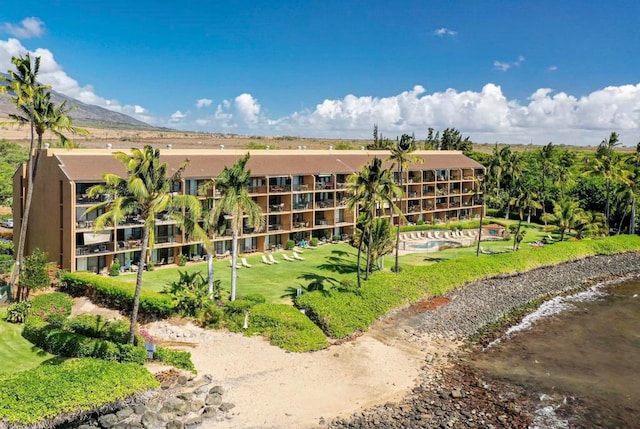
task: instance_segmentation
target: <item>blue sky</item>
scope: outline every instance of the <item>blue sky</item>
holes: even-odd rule
[[[0,10],[0,70],[9,70],[11,56],[32,52],[42,57],[41,80],[59,91],[84,101],[125,113],[152,124],[187,130],[260,135],[283,135],[342,138],[370,138],[374,122],[385,136],[392,138],[407,131],[423,139],[428,128],[456,127],[477,142],[544,143],[596,145],[612,131],[619,132],[625,145],[635,145],[640,139],[640,4],[635,0],[591,1],[542,0],[538,1],[287,1],[216,2],[186,0],[179,2],[112,0],[108,2],[23,0],[18,7]]]

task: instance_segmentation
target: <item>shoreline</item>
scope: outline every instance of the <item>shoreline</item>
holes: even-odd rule
[[[496,325],[488,334],[494,336],[517,324],[525,315],[535,311],[539,305],[558,295],[571,295],[599,282],[610,283],[625,276],[640,273],[640,253],[631,252],[615,255],[599,255],[520,273],[475,281],[451,291],[443,296],[448,302],[411,317],[407,321],[416,325],[411,333],[427,344],[450,344],[444,353],[426,354],[420,377],[407,395],[399,402],[386,404],[359,411],[347,418],[339,417],[332,420],[328,426],[333,429],[346,428],[477,427],[525,428],[537,424],[549,424],[548,417],[537,411],[545,405],[524,388],[487,376],[468,363],[482,349],[482,341],[470,339],[491,324]],[[507,321],[503,317],[525,307],[537,299],[536,305]]]

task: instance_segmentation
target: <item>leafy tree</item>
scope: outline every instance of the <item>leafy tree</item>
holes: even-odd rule
[[[415,139],[404,133],[391,149],[391,154],[389,158],[393,163],[391,169],[395,165],[397,168],[399,185],[401,192],[396,203],[397,205],[402,195],[406,194],[406,189],[404,185],[404,172],[408,167],[409,163],[415,163],[422,162],[423,159],[411,153],[416,149]],[[396,251],[395,256],[395,273],[399,272],[399,255],[400,229],[402,217],[403,217],[401,212],[398,217],[398,222],[396,230],[396,242],[395,247]]]
[[[139,215],[144,222],[141,249],[140,264],[137,274],[129,336],[129,342],[133,344],[137,320],[142,282],[143,268],[148,259],[149,250],[153,247],[157,215],[164,212],[179,225],[183,225],[185,218],[200,218],[201,208],[199,200],[193,195],[179,195],[171,192],[171,183],[178,180],[188,161],[184,162],[172,176],[168,175],[169,167],[167,163],[160,160],[160,151],[147,144],[143,149],[131,148],[131,154],[116,151],[113,156],[123,164],[127,172],[127,177],[121,177],[112,173],[103,174],[104,183],[93,186],[87,191],[89,195],[107,194],[112,198],[91,207],[86,212],[103,209],[104,213],[96,218],[94,225],[96,231],[103,229],[107,224],[120,221],[129,215]]]
[[[238,239],[243,227],[243,221],[246,216],[246,224],[251,227],[260,228],[264,225],[264,220],[260,206],[252,199],[248,190],[251,182],[251,171],[245,168],[250,156],[249,152],[231,167],[225,166],[222,172],[213,180],[209,186],[215,186],[216,191],[220,192],[221,198],[215,202],[215,206],[210,214],[209,224],[216,225],[224,215],[229,216],[232,230],[232,248],[231,293],[230,300],[235,302],[236,296],[238,245]]]
[[[578,200],[566,197],[554,203],[553,213],[546,213],[543,217],[545,221],[555,226],[561,235],[560,240],[564,241],[565,234],[576,228],[582,220],[585,212],[580,208]]]
[[[31,291],[44,289],[50,286],[50,278],[48,274],[48,254],[37,248],[32,253],[24,258],[24,266],[20,273],[20,277],[19,288],[17,292],[18,298],[19,301],[28,298]]]
[[[577,221],[574,226],[577,238],[582,239],[586,237],[606,234],[606,230],[604,226],[604,214],[590,211],[582,211],[578,217]]]

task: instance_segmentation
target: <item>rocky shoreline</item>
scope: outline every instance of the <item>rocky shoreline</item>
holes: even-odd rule
[[[477,348],[472,346],[467,348],[455,347],[439,354],[429,353],[429,342],[461,342],[479,332],[483,327],[500,319],[510,312],[536,299],[549,297],[578,290],[597,281],[608,280],[640,272],[640,253],[633,252],[615,255],[600,255],[508,276],[504,276],[472,282],[450,292],[435,307],[409,317],[405,329],[415,338],[425,342],[425,365],[416,386],[399,403],[389,403],[359,412],[347,418],[337,418],[327,424],[332,429],[344,428],[504,428],[549,427],[545,415],[537,410],[541,407],[540,400],[520,387],[487,377],[472,368],[467,362]],[[563,414],[562,406],[555,413]]]

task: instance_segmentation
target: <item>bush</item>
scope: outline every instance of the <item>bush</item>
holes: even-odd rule
[[[269,338],[271,344],[292,352],[304,352],[313,351],[325,348],[329,345],[327,338],[319,328],[297,309],[288,305],[280,304],[265,304],[255,304],[250,310],[249,327],[246,331],[246,335],[260,334]]]
[[[144,347],[118,343],[78,334],[49,323],[39,318],[29,318],[22,333],[23,337],[49,353],[67,357],[90,357],[105,360],[143,364],[147,354]]]
[[[176,264],[179,266],[185,266],[187,261],[187,257],[184,255],[179,254],[181,255],[176,255],[174,259],[175,264]]]
[[[0,377],[0,426],[17,427],[28,425],[35,427],[51,427],[51,420],[66,414],[72,415],[79,412],[95,410],[106,405],[123,400],[139,392],[158,388],[158,382],[143,366],[131,364],[122,364],[89,359],[73,359],[50,365],[45,363],[31,370]],[[63,421],[54,421],[57,425]]]
[[[177,368],[184,369],[190,371],[195,374],[197,372],[191,360],[191,353],[184,351],[178,351],[163,347],[157,347],[154,357],[155,359],[160,361],[171,365]]]
[[[266,299],[263,295],[259,294],[255,293],[257,294],[250,294],[244,295],[240,298],[238,299],[242,300],[249,301],[255,304],[266,303]]]
[[[57,292],[36,295],[32,301],[32,305],[28,316],[34,316],[42,319],[47,322],[58,326],[62,326],[69,315],[70,315],[73,304],[73,300],[71,296],[65,293]]]
[[[14,303],[8,306],[6,313],[6,321],[10,323],[24,323],[32,305],[31,301],[26,300],[20,302]]]
[[[75,296],[87,296],[93,301],[110,308],[122,311],[131,311],[134,297],[135,285],[123,282],[113,278],[95,275],[91,273],[80,272],[70,273],[66,272],[61,275],[61,289]],[[174,304],[169,296],[149,290],[143,289],[140,296],[140,313],[143,317],[160,318],[165,318],[174,313]]]
[[[83,314],[75,317],[67,321],[65,327],[70,330],[78,334],[94,338],[103,339],[119,343],[126,343],[128,338],[130,323],[124,320],[110,321],[104,320],[102,316],[96,315]]]
[[[316,237],[312,237],[309,242],[309,245],[313,247],[317,247],[319,242],[319,239]]]
[[[505,274],[511,274],[549,265],[600,254],[609,254],[640,250],[640,236],[616,236],[603,239],[559,243],[539,249],[492,255],[491,257],[479,258],[472,256],[459,258],[432,265],[404,269],[401,273],[375,272],[360,289],[336,288],[330,290],[309,292],[297,297],[296,302],[298,306],[306,310],[306,314],[328,335],[335,338],[344,338],[357,331],[366,330],[372,322],[392,309],[409,304],[425,297],[441,295],[470,281]]]
[[[295,244],[294,240],[287,240],[286,244],[286,248],[287,250],[291,250],[294,249],[295,245]]]
[[[110,271],[110,275],[115,277],[120,275],[120,270],[121,266],[120,263],[118,259],[115,259],[112,264],[111,267]]]

